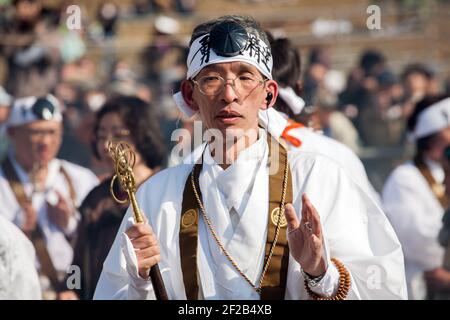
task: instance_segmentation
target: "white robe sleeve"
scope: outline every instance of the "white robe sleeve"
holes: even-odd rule
[[[351,288],[347,299],[406,299],[407,295],[403,255],[400,244],[391,225],[378,205],[365,192],[358,184],[354,182],[340,166],[324,157],[311,156],[296,163],[295,159],[291,162],[295,194],[294,207],[301,212],[301,194],[306,193],[317,210],[321,218],[324,236],[328,244],[331,258],[336,258],[342,262],[351,274]],[[288,285],[290,298],[297,299],[302,296],[298,288]]]

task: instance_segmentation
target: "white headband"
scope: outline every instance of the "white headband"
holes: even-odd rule
[[[207,34],[197,39],[191,44],[187,60],[187,65],[188,69],[187,74],[187,79],[191,79],[194,77],[206,66],[219,63],[240,61],[248,63],[254,66],[265,76],[270,79],[272,79],[272,71],[273,61],[270,47],[269,47],[258,37],[252,34],[248,34],[248,42],[244,49],[239,52],[239,54],[232,56],[224,56],[218,55],[210,45],[210,35]]]
[[[239,61],[250,64],[257,68],[261,73],[269,79],[272,79],[272,72],[273,60],[270,47],[265,44],[260,38],[252,34],[248,34],[248,42],[244,49],[239,52],[239,54],[232,56],[224,56],[218,55],[210,45],[210,35],[207,34],[194,40],[190,48],[187,60],[187,79],[191,79],[197,75],[204,67],[214,64]],[[185,116],[192,117],[196,112],[189,107],[182,96],[181,92],[177,92],[173,96],[176,104]]]
[[[34,106],[40,97],[30,96],[16,99],[13,104],[9,118],[7,124],[10,127],[18,126],[30,123],[39,120],[50,120],[60,122],[62,121],[62,113],[61,106],[57,99],[51,94],[48,94],[40,99],[44,103],[39,107]]]
[[[450,126],[450,98],[446,98],[428,107],[423,111],[419,114],[415,128],[412,134],[412,139],[419,139],[430,135],[438,132]]]
[[[300,114],[303,109],[305,105],[305,101],[295,93],[293,89],[291,87],[288,87],[284,88],[279,88],[279,95],[282,99],[288,106],[293,112],[296,115]]]

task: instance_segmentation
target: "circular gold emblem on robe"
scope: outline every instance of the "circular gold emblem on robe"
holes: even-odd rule
[[[278,224],[278,220],[280,217],[280,209],[281,208],[277,207],[273,209],[271,213],[271,219],[272,223],[276,226]],[[281,217],[280,227],[286,227],[287,225],[287,221],[285,216],[284,213]]]
[[[195,223],[197,218],[197,214],[196,210],[192,209],[190,209],[183,214],[182,219],[182,226],[186,228],[191,226]]]
[[[442,184],[436,183],[431,186],[432,190],[433,193],[439,198],[445,196],[445,186]]]

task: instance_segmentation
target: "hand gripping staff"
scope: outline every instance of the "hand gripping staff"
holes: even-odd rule
[[[136,158],[135,154],[127,143],[123,142],[116,142],[110,141],[108,144],[108,150],[110,155],[113,160],[115,169],[115,174],[111,180],[110,189],[111,194],[115,201],[122,204],[124,203],[131,202],[135,223],[145,223],[142,214],[135,197],[136,187],[135,178],[133,173],[133,169]],[[149,274],[155,293],[157,300],[168,300],[167,294],[158,265],[157,264],[150,268]],[[114,193],[113,186],[116,179],[118,180],[122,188],[128,195],[127,199],[121,200],[116,197]]]

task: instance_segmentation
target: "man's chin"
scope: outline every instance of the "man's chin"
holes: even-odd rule
[[[54,157],[55,156],[47,155],[40,155],[35,159],[35,163],[37,163],[41,166],[47,166],[51,161]]]

